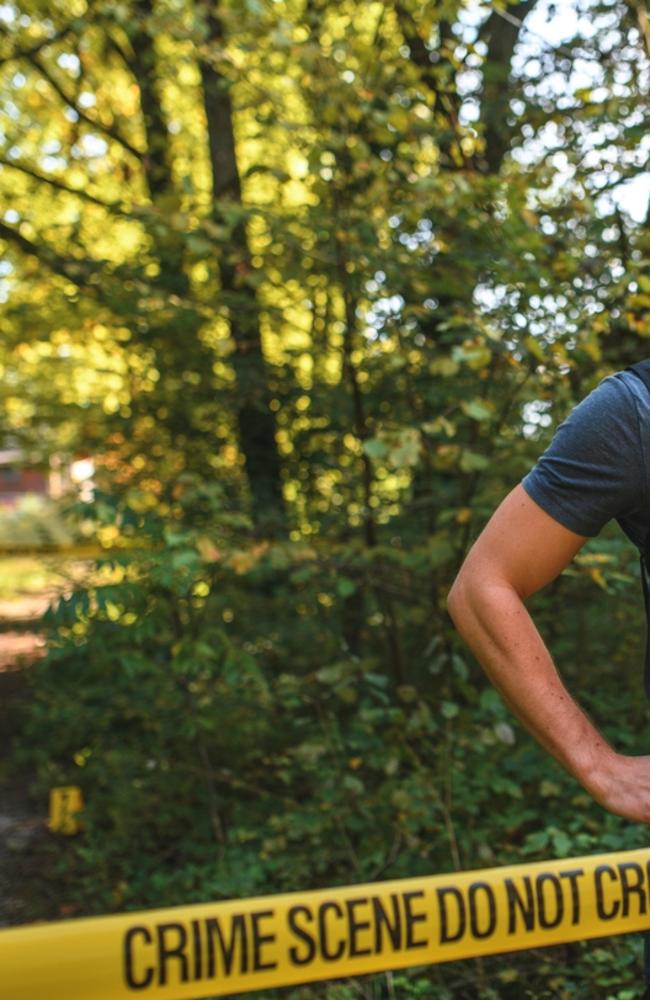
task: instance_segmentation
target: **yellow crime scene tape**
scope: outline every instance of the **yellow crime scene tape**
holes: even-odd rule
[[[188,998],[213,997],[456,960],[650,929],[650,849],[263,897],[21,927],[0,931],[0,999],[5,1000],[114,1000],[125,997]]]

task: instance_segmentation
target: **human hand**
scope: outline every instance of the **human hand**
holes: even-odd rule
[[[633,821],[650,824],[650,755],[630,756],[611,754],[602,762],[601,766],[593,769],[591,777],[583,782],[585,788],[599,804],[611,812]]]

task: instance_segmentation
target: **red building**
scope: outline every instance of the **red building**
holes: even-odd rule
[[[34,494],[55,499],[61,496],[71,489],[77,489],[82,499],[89,499],[91,495],[94,464],[91,458],[79,455],[71,460],[65,461],[55,455],[48,464],[29,463],[22,451],[16,448],[7,448],[0,451],[0,507],[14,507],[25,494]]]
[[[13,507],[24,494],[29,493],[49,496],[49,468],[27,463],[21,451],[17,449],[0,450],[0,505]]]

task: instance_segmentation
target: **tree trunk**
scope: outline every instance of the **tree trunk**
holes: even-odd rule
[[[512,138],[512,130],[508,122],[509,110],[509,84],[512,57],[521,29],[521,25],[505,20],[498,12],[493,12],[481,28],[481,38],[487,43],[488,49],[483,70],[483,85],[481,117],[484,127],[485,142],[484,169],[491,173],[498,173],[504,158],[509,149]],[[523,0],[518,4],[508,8],[508,13],[519,21],[523,20],[535,5],[536,0]]]
[[[223,256],[220,267],[222,294],[230,306],[230,329],[235,345],[232,361],[240,397],[237,415],[239,437],[250,488],[252,513],[257,528],[265,533],[285,533],[286,517],[282,489],[281,462],[277,447],[275,419],[270,407],[271,395],[261,338],[259,314],[254,288],[246,280],[252,272],[245,220],[242,215],[232,226],[227,252]],[[242,207],[241,186],[236,154],[229,84],[210,61],[202,58],[200,65],[207,125],[213,190],[213,220],[221,225],[229,225],[223,209],[228,205]],[[208,31],[208,43],[215,46],[223,43],[223,28],[217,16],[207,5],[203,10]]]

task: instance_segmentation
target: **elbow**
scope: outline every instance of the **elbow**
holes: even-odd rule
[[[477,621],[494,621],[501,618],[512,610],[513,601],[523,602],[524,596],[505,575],[490,567],[480,566],[471,563],[463,566],[455,579],[447,596],[447,609],[450,617],[457,630],[463,638],[473,629]]]
[[[491,604],[496,578],[490,567],[485,567],[470,559],[465,562],[459,571],[449,591],[446,602],[448,614],[460,635],[465,639],[465,634],[471,627],[473,621],[480,615],[486,603]]]
[[[447,597],[446,603],[448,614],[456,627],[460,632],[464,612],[466,612],[470,601],[469,595],[470,587],[467,577],[467,572],[461,568],[452,585]]]

